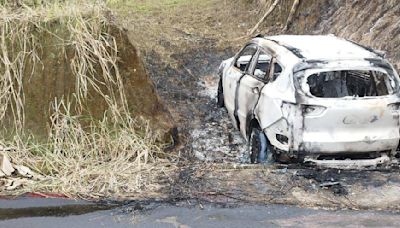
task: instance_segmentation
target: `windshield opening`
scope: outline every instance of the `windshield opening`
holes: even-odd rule
[[[339,71],[331,71],[315,73],[307,77],[307,83],[309,87],[309,91],[314,97],[329,98],[338,98],[350,96],[355,97],[382,96],[392,94],[395,88],[395,81],[389,78],[388,75],[379,71],[346,70]]]

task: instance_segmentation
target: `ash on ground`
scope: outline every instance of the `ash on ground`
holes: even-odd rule
[[[205,106],[207,109],[201,124],[195,125],[191,133],[189,142],[191,143],[191,148],[196,158],[203,161],[224,162],[249,163],[249,157],[248,148],[246,142],[241,135],[239,131],[235,129],[224,108],[218,108],[216,104],[216,99],[217,87],[219,78],[215,75],[208,75],[201,78],[199,85],[202,90],[198,91],[198,96],[208,101]]]

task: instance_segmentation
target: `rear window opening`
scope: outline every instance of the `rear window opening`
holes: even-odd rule
[[[385,96],[393,93],[395,88],[396,88],[395,81],[389,78],[387,74],[377,71],[344,70],[340,71],[332,71],[322,72],[310,75],[307,79],[307,83],[309,86],[310,92],[314,97],[329,98],[338,98],[350,96],[355,97]]]

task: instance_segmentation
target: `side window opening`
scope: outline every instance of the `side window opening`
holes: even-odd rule
[[[245,72],[249,66],[253,57],[257,50],[256,46],[254,45],[250,45],[246,47],[245,47],[239,55],[234,65],[239,69],[241,70],[239,71]]]
[[[313,96],[325,98],[337,98],[349,96],[358,97],[379,96],[383,96],[391,94],[395,88],[395,82],[389,78],[387,74],[377,71],[343,70],[345,71],[335,71],[323,72],[310,75],[307,79],[307,83],[309,86],[310,92]]]
[[[270,68],[271,58],[269,54],[262,50],[260,50],[257,61],[255,65],[253,75],[258,78],[264,80],[265,80]]]
[[[282,70],[282,68],[279,64],[275,62],[274,65],[273,81],[277,79],[277,77],[281,74]]]

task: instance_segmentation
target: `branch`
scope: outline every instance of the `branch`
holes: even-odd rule
[[[286,32],[289,26],[292,22],[295,12],[296,12],[300,2],[300,0],[295,0],[290,11],[290,13],[287,19],[286,25],[285,26],[282,31],[282,32]]]
[[[248,34],[248,36],[252,35],[258,28],[260,25],[268,16],[275,8],[279,2],[281,0],[275,0],[272,5],[271,5],[269,9],[258,22],[251,30]]]

